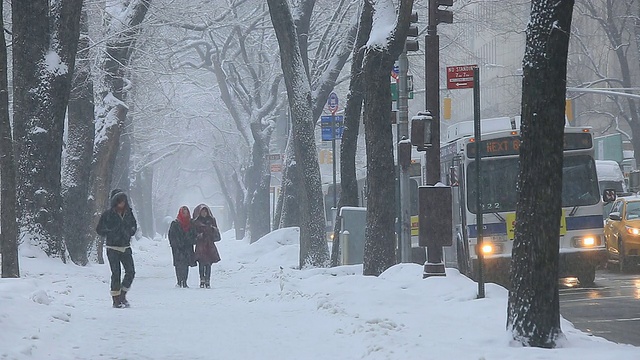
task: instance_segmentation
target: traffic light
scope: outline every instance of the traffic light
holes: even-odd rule
[[[410,51],[419,51],[419,44],[417,39],[419,32],[417,24],[418,20],[418,13],[414,11],[411,15],[409,28],[408,31],[407,38],[405,42],[405,51],[409,52]]]
[[[453,6],[453,0],[429,0],[429,26],[436,26],[441,23],[445,23],[449,24],[453,23],[453,11],[444,9],[439,9],[440,6],[447,7]]]

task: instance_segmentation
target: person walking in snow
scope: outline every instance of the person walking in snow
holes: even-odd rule
[[[121,189],[114,189],[110,195],[110,209],[102,213],[97,226],[96,231],[100,236],[106,237],[106,251],[111,270],[111,294],[114,308],[129,307],[129,303],[126,298],[126,294],[129,290],[132,284],[135,274],[135,268],[130,243],[131,237],[137,232],[137,223],[129,204],[127,195]],[[121,279],[121,264],[125,272],[123,280]]]
[[[196,235],[195,228],[192,224],[190,212],[188,206],[182,206],[179,211],[176,219],[172,221],[168,233],[168,238],[171,246],[173,258],[173,266],[174,264],[177,280],[177,287],[182,288],[188,288],[187,281],[190,266],[195,266],[195,260],[194,247],[196,240]]]
[[[196,207],[193,214],[194,218],[193,225],[196,232],[196,241],[195,258],[199,265],[200,279],[200,288],[210,288],[211,267],[213,263],[217,263],[221,260],[215,243],[221,239],[220,233],[217,227],[217,223],[210,210],[206,205],[202,204]]]

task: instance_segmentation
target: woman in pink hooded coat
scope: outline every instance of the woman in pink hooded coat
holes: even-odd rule
[[[194,218],[193,223],[196,233],[195,260],[199,263],[200,281],[200,288],[210,288],[211,268],[212,264],[221,261],[220,256],[215,243],[221,239],[220,233],[217,224],[216,220],[212,215],[210,210],[206,205],[202,204],[196,207],[193,213]]]

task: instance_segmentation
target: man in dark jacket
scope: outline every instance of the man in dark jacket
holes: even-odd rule
[[[111,294],[114,308],[130,307],[126,297],[135,275],[135,271],[130,242],[131,237],[137,232],[137,222],[129,205],[127,196],[121,189],[116,189],[111,192],[110,197],[111,208],[102,214],[96,229],[98,235],[106,237],[106,251],[112,274],[111,279]],[[125,273],[124,278],[121,280],[121,263]]]

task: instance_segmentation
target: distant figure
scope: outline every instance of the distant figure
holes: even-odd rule
[[[130,305],[126,298],[126,294],[129,290],[135,275],[135,270],[130,240],[137,230],[137,222],[129,205],[127,195],[120,189],[111,190],[110,199],[111,208],[102,213],[96,229],[98,235],[106,237],[106,251],[111,270],[111,294],[114,308],[118,308],[129,307]],[[121,281],[121,263],[125,273],[124,277]]]
[[[210,288],[211,267],[213,263],[217,263],[221,260],[215,243],[221,239],[220,233],[217,227],[216,221],[213,217],[209,208],[206,205],[202,204],[196,207],[193,214],[194,218],[193,225],[196,231],[196,241],[195,258],[199,265],[200,279],[200,288]]]
[[[188,288],[187,281],[190,266],[196,266],[195,260],[194,247],[196,239],[196,235],[195,228],[192,224],[190,212],[187,206],[182,206],[179,211],[176,219],[172,221],[168,233],[168,238],[171,246],[173,258],[173,264],[175,268],[177,283],[176,287],[183,288]]]

